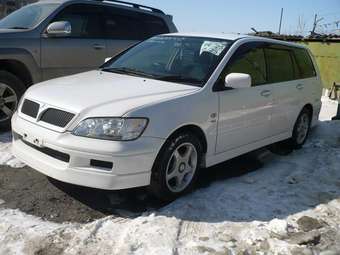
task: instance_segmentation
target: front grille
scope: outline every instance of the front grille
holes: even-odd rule
[[[21,141],[32,148],[37,150],[38,151],[56,159],[67,163],[70,161],[70,157],[68,154],[57,151],[47,147],[39,147],[34,145],[30,143],[25,141],[26,140],[21,139]]]
[[[56,109],[52,108],[48,109],[41,115],[40,121],[63,128],[64,127],[72,120],[75,115],[71,113]]]
[[[22,106],[21,111],[24,114],[29,116],[33,118],[36,118],[39,111],[40,104],[34,102],[27,99],[25,99]]]

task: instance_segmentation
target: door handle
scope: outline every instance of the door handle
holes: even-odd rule
[[[105,46],[100,44],[94,44],[93,47],[94,49],[99,50],[105,49]]]
[[[262,91],[261,92],[261,96],[266,97],[272,96],[270,95],[272,94],[270,90],[264,90]]]
[[[301,90],[305,87],[304,86],[303,84],[299,84],[295,87],[299,90]]]

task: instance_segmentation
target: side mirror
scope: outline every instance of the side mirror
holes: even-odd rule
[[[70,35],[72,31],[72,27],[69,21],[58,21],[50,24],[47,28],[47,35],[51,36],[60,37],[64,36],[68,36]]]
[[[236,88],[234,89],[241,88],[250,88],[251,86],[251,77],[249,74],[239,73],[229,73],[225,78],[225,87],[230,88]]]

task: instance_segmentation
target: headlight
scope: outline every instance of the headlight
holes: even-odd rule
[[[146,127],[148,123],[148,119],[144,118],[91,118],[81,121],[78,126],[74,129],[72,133],[77,136],[109,140],[122,141],[127,141],[136,139],[141,136]]]

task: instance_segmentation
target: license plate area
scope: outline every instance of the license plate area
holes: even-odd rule
[[[35,137],[35,136],[30,135],[26,133],[25,133],[21,136],[22,138],[22,140],[33,145],[37,147],[42,148],[44,147],[44,144],[43,139]]]

